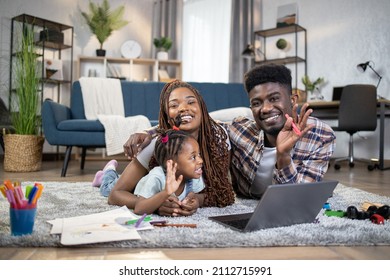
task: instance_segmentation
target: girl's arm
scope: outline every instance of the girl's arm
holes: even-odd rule
[[[164,189],[152,196],[148,198],[139,197],[137,201],[134,209],[134,213],[139,214],[143,214],[145,213],[150,214],[155,212],[179,187],[183,180],[183,176],[181,175],[176,179],[177,164],[171,160],[167,160],[167,167],[165,187]],[[149,186],[152,190],[158,182],[156,180],[153,186],[148,182],[145,187]]]

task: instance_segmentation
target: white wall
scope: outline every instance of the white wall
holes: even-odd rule
[[[263,0],[262,29],[276,28],[277,6],[292,3],[298,3],[298,24],[307,29],[307,57],[308,75],[313,78],[324,77],[327,83],[320,89],[326,100],[331,100],[333,86],[340,86],[357,83],[377,84],[379,78],[368,68],[364,74],[356,70],[356,64],[372,60],[375,64],[375,70],[383,77],[378,89],[378,94],[390,100],[390,78],[389,74],[390,64],[390,53],[388,45],[390,41],[390,22],[389,18],[390,6],[390,0],[376,0],[370,1],[359,0]],[[379,145],[379,122],[376,132],[361,132],[355,139],[355,155],[368,158],[377,158]],[[348,133],[337,132],[337,145],[335,156],[345,156],[348,149]],[[390,147],[390,120],[386,119],[386,138],[385,147]],[[390,158],[390,151],[385,149],[385,158]],[[331,121],[332,126],[338,123]]]

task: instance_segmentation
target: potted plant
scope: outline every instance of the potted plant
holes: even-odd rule
[[[304,85],[306,89],[306,91],[310,92],[312,101],[313,100],[322,100],[323,98],[322,94],[320,92],[320,88],[319,88],[324,82],[324,78],[322,77],[317,78],[315,81],[311,81],[309,77],[306,75],[305,74],[302,78],[302,82]]]
[[[14,56],[14,61],[13,74],[15,89],[15,98],[11,98],[11,121],[15,133],[4,135],[4,143],[5,147],[4,156],[4,171],[25,172],[40,170],[41,166],[44,137],[40,135],[40,121],[39,112],[41,100],[40,89],[39,61],[34,42],[34,31],[32,26],[27,26],[23,27],[19,41],[17,43],[17,51]]]
[[[168,52],[172,46],[172,40],[168,37],[161,37],[159,38],[154,38],[154,39],[153,43],[157,50],[157,59],[160,60],[167,60],[168,58]]]
[[[91,31],[95,35],[98,40],[100,44],[100,48],[96,50],[97,56],[105,56],[106,51],[103,48],[103,44],[112,33],[112,32],[121,28],[128,24],[129,21],[123,20],[124,6],[120,6],[111,12],[109,3],[107,0],[103,0],[102,6],[94,3],[89,2],[89,13],[81,12],[82,15],[86,21]]]

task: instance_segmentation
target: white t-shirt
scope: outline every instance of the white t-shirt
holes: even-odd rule
[[[139,181],[134,191],[135,195],[144,197],[145,198],[149,198],[160,192],[165,189],[166,177],[162,167],[158,166],[153,168],[150,172]],[[204,184],[202,178],[198,179],[194,179],[188,180],[185,184],[183,192],[177,197],[181,201],[191,192],[198,193],[204,189]]]
[[[155,147],[156,141],[158,139],[154,138],[153,138],[150,144],[147,146],[137,155],[137,159],[143,167],[149,171],[149,163],[153,155]]]
[[[273,172],[276,160],[276,149],[274,146],[273,148],[269,147],[264,147],[263,155],[260,161],[259,167],[256,173],[255,179],[250,189],[251,194],[257,197],[261,197],[265,191],[268,186],[272,184]]]

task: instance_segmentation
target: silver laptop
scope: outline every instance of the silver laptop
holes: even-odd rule
[[[310,223],[314,222],[317,216],[332,193],[339,181],[330,181],[325,181],[309,183],[293,184],[270,185],[266,190],[254,211],[250,213],[227,215],[208,217],[212,220],[237,230],[246,232],[269,228],[287,226],[304,223]]]

